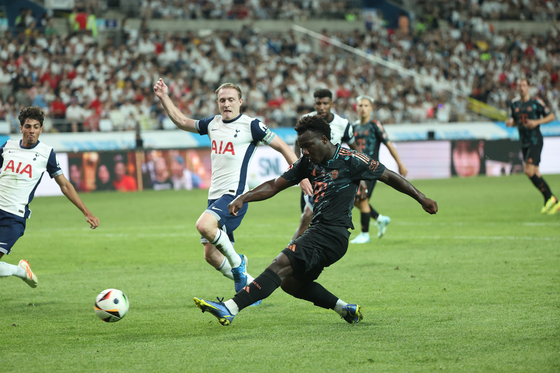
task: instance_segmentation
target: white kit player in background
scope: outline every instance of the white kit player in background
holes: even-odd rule
[[[18,118],[20,122],[20,129],[23,139],[19,141],[9,140],[0,147],[0,258],[5,254],[10,254],[12,248],[15,243],[24,233],[27,219],[32,215],[29,206],[34,196],[35,191],[45,171],[57,182],[62,192],[84,215],[92,230],[98,227],[100,221],[86,207],[72,185],[65,177],[58,163],[53,148],[38,141],[43,128],[44,112],[38,107],[27,107],[22,110]],[[38,283],[37,277],[31,270],[29,263],[25,260],[21,260],[17,266],[0,261],[0,277],[16,276],[21,278],[34,289]]]
[[[238,227],[247,209],[247,203],[236,216],[228,214],[228,204],[234,199],[248,190],[247,181],[248,166],[259,142],[266,144],[282,154],[290,166],[298,159],[290,147],[259,120],[240,113],[243,101],[241,89],[232,83],[222,84],[215,92],[220,114],[206,119],[196,120],[188,118],[174,105],[169,96],[169,88],[160,78],[154,87],[154,93],[160,100],[169,117],[179,129],[208,136],[211,141],[211,153],[212,173],[211,184],[208,194],[208,206],[196,223],[196,227],[201,236],[206,261],[228,278],[234,280],[236,293],[254,280],[246,271],[247,257],[237,254],[233,247],[234,241],[233,231]],[[311,189],[309,183],[301,185],[309,193]]]
[[[353,133],[353,128],[347,119],[341,117],[335,113],[330,112],[334,105],[332,91],[325,89],[319,89],[314,92],[314,105],[315,111],[304,115],[301,117],[318,115],[322,116],[331,128],[331,143],[335,145],[345,143],[353,150],[358,150]],[[302,213],[299,225],[293,237],[294,240],[306,231],[312,219],[313,214],[314,198],[313,193],[308,194],[302,194]],[[294,148],[295,153],[299,158],[301,154],[300,147],[296,140]],[[363,193],[362,189],[366,187],[362,183],[359,193]]]

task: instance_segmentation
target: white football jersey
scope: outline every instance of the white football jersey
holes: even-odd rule
[[[355,142],[352,126],[347,119],[345,119],[334,113],[333,114],[333,119],[329,124],[331,128],[331,141],[334,145],[343,143],[351,144]],[[317,115],[317,111],[313,111],[313,112],[303,115],[303,117]]]
[[[208,135],[211,141],[211,155],[212,171],[211,184],[208,195],[209,200],[217,199],[226,194],[238,195],[248,191],[247,179],[248,167],[260,141],[268,146],[276,136],[269,128],[257,119],[241,114],[236,119],[229,121],[224,121],[220,115],[196,121],[195,126],[200,135]]]
[[[39,142],[32,148],[25,148],[20,145],[21,141],[8,140],[5,144],[0,147],[0,209],[21,217],[29,218],[31,213],[29,209],[29,205],[33,198],[36,189],[45,171],[53,178],[63,173],[58,163],[53,148],[44,144]]]

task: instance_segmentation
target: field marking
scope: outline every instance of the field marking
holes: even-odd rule
[[[556,241],[560,241],[560,236],[545,237],[541,236],[536,237],[522,236],[416,236],[411,238],[426,239],[455,239],[462,240],[466,239],[485,240],[527,240],[531,241],[535,240]],[[399,238],[409,238],[409,236],[402,236]]]
[[[510,226],[514,225],[531,226],[543,226],[560,227],[560,222],[552,222],[548,223],[536,222],[521,222],[512,224],[508,222],[499,223],[493,222],[416,222],[396,221],[392,221],[392,225],[415,226],[432,226],[430,225],[439,226],[461,226],[476,225],[495,226],[506,225]]]

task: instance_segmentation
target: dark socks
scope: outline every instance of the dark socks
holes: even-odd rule
[[[267,269],[252,281],[253,282],[244,288],[233,297],[233,301],[237,304],[240,310],[250,305],[271,295],[281,284],[281,279],[276,273],[269,269]]]
[[[546,203],[552,196],[551,190],[550,189],[548,185],[544,180],[542,177],[538,177],[537,175],[534,175],[530,177],[530,179],[537,189],[539,189],[543,195],[545,202]]]
[[[379,214],[371,205],[371,203],[369,206],[371,211],[370,214],[371,218],[375,220],[378,218]]]
[[[337,302],[338,298],[328,291],[323,286],[316,282],[311,282],[298,290],[294,297],[305,300],[311,302],[316,306],[328,309],[334,309]]]
[[[361,231],[363,232],[367,232],[369,231],[370,213],[361,213],[360,217],[361,225]]]

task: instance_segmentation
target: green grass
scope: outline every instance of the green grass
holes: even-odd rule
[[[375,187],[373,206],[393,219],[384,238],[362,245],[350,245],[347,255],[322,273],[319,281],[341,299],[362,305],[365,318],[359,325],[349,325],[331,310],[325,310],[291,297],[279,290],[257,307],[251,307],[241,312],[230,327],[222,327],[211,315],[201,313],[192,302],[193,297],[233,296],[233,284],[205,263],[194,224],[206,205],[206,191],[83,194],[82,198],[101,221],[100,228],[91,232],[80,213],[64,197],[38,198],[32,203],[33,214],[25,234],[4,261],[16,264],[22,257],[29,260],[41,283],[34,290],[15,277],[3,279],[0,300],[0,372],[370,372],[560,372],[560,215],[541,216],[542,196],[523,175],[508,177],[414,181],[417,187],[440,204],[437,216],[427,215],[416,202],[382,184]],[[299,220],[299,191],[295,187],[267,201],[252,203],[243,224],[236,232],[236,249],[250,257],[250,272],[256,277],[288,243]],[[93,302],[100,290],[115,287],[127,293],[132,307],[124,320],[114,324],[103,323],[94,315]],[[546,175],[546,180],[560,195],[560,175]],[[354,224],[359,227],[359,212],[354,210]],[[372,223],[371,232],[374,238],[377,230]]]

